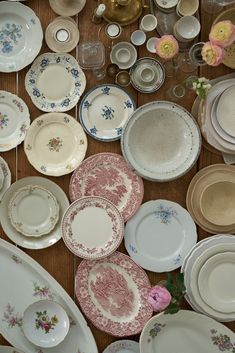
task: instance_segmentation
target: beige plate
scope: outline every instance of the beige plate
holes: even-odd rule
[[[213,234],[220,233],[228,233],[232,234],[235,233],[235,224],[228,226],[218,226],[214,225],[204,218],[200,210],[200,196],[202,191],[209,183],[221,180],[234,181],[235,173],[235,166],[230,166],[222,164],[216,164],[205,168],[200,171],[195,175],[190,184],[187,193],[186,200],[187,208],[196,223],[203,229],[208,232]]]
[[[50,5],[53,11],[58,14],[62,16],[73,16],[81,12],[84,7],[86,3],[86,0],[69,0],[71,1],[65,0],[49,0]]]

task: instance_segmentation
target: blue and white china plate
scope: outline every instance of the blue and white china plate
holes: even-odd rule
[[[27,91],[36,107],[45,112],[64,112],[73,108],[78,102],[86,86],[86,77],[75,58],[69,54],[55,53],[46,53],[41,55],[36,59],[27,73],[25,79],[25,86]]]
[[[18,2],[1,1],[0,4],[0,72],[12,72],[21,70],[32,62],[38,54],[42,46],[43,34],[40,21],[32,9]]]
[[[150,271],[159,272],[171,271],[181,266],[184,259],[187,254],[196,243],[197,237],[196,227],[189,213],[182,207],[178,204],[167,200],[155,200],[144,203],[133,217],[127,222],[125,230],[125,246],[129,254],[134,261],[143,268]]]
[[[114,141],[120,139],[124,125],[135,109],[135,103],[127,92],[115,85],[100,85],[89,91],[84,97],[80,105],[80,121],[87,133],[95,139],[103,141]]]
[[[14,148],[22,142],[25,138],[25,136],[30,124],[30,117],[28,108],[22,99],[15,95],[9,92],[5,91],[0,91],[0,152],[4,152],[10,150]]]

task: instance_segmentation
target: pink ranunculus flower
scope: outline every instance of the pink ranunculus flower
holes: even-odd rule
[[[235,27],[231,21],[229,20],[225,20],[227,21],[221,21],[212,26],[209,36],[209,40],[214,44],[224,48],[232,44],[235,40]]]
[[[171,35],[163,35],[162,37],[156,40],[156,52],[159,56],[160,57],[167,60],[172,59],[179,51],[179,46],[177,40]]]
[[[209,41],[205,43],[202,49],[202,55],[203,59],[208,65],[213,66],[217,66],[223,62],[225,56],[225,52],[223,48],[219,46],[214,44]]]
[[[170,303],[172,298],[170,292],[164,287],[159,285],[155,285],[150,291],[148,297],[148,302],[152,307],[154,311],[160,312],[167,308],[167,307]]]

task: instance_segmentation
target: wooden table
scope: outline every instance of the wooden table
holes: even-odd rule
[[[75,301],[74,286],[74,274],[81,260],[73,255],[66,247],[61,239],[58,243],[44,250],[23,250],[41,264],[64,288]],[[203,146],[198,162],[186,175],[175,181],[168,183],[155,183],[144,180],[144,202],[149,200],[162,198],[174,201],[185,207],[185,199],[188,186],[193,176],[201,169],[209,165],[217,163],[223,163],[222,157],[209,151]],[[29,66],[17,73],[0,73],[0,89],[9,91],[20,96],[25,101],[29,108],[32,120],[42,114],[32,103],[25,89],[24,84],[25,75],[29,68]],[[12,181],[18,180],[27,176],[35,176],[40,175],[29,163],[24,153],[22,143],[18,148],[1,154],[7,161],[12,173]],[[75,17],[80,31],[80,42],[90,40],[97,40],[99,25],[94,25],[91,21],[93,11],[97,4],[96,0],[87,0],[86,6],[80,14]],[[175,78],[167,79],[164,84],[158,92],[151,94],[145,94],[137,93],[131,86],[127,89],[135,99],[138,107],[151,101],[164,99],[165,92],[172,84],[181,82],[188,75],[178,71]],[[47,26],[57,15],[51,10],[48,0],[31,0],[25,3],[34,10],[40,19],[44,30]],[[103,143],[95,140],[88,136],[88,146],[87,157],[100,152],[112,152],[121,153],[119,142]],[[115,338],[97,329],[91,324],[89,324],[96,340],[98,346],[99,352],[102,352],[107,345],[116,340]],[[227,67],[221,65],[216,68],[206,66],[201,68],[196,74],[210,78],[216,77],[231,72]],[[207,40],[209,31],[214,17],[205,13],[201,12],[202,36],[201,40]],[[70,175],[62,177],[48,177],[55,182],[68,194]],[[100,83],[113,83],[112,79],[106,79],[97,83],[93,77],[91,72],[86,71],[87,83],[86,91]],[[195,98],[194,93],[187,93],[187,96],[178,104],[181,104],[190,111],[193,102]],[[138,22],[124,28],[121,39],[129,40],[131,32],[138,28]],[[164,274],[157,274],[148,272],[149,277],[153,285],[165,277]],[[138,57],[149,56],[156,56],[149,54],[146,50],[144,45],[139,50]],[[198,227],[198,238],[202,239],[210,235]],[[76,108],[68,112],[78,120],[79,119],[77,106]],[[44,41],[41,53],[50,51]],[[235,331],[235,323],[227,323],[227,326]],[[106,47],[106,63],[109,64],[109,51]],[[7,342],[0,335],[0,344],[7,344]],[[10,241],[2,231],[0,236],[4,239]],[[118,250],[126,252],[123,243]],[[71,54],[77,57],[77,51],[74,50]],[[151,33],[147,37],[155,35],[155,33]],[[138,340],[138,336],[130,338]],[[190,308],[185,302],[184,307]]]

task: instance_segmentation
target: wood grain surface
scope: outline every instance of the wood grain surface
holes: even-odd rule
[[[23,250],[37,261],[57,280],[77,303],[74,292],[74,275],[80,260],[67,250],[62,239],[58,243],[46,249],[40,250]],[[192,178],[198,170],[206,166],[217,163],[223,163],[222,157],[209,151],[203,146],[198,162],[186,175],[175,181],[167,183],[157,183],[144,181],[144,201],[162,198],[178,202],[181,206],[185,207],[185,199],[188,186]],[[17,73],[0,73],[0,89],[9,91],[18,95],[25,101],[29,108],[32,121],[43,113],[34,106],[25,89],[24,83],[25,75],[29,68],[29,66]],[[12,173],[12,182],[27,176],[31,176],[40,175],[29,163],[25,155],[23,148],[23,144],[13,150],[0,154],[8,163]],[[80,42],[98,40],[98,32],[101,25],[94,25],[91,21],[93,11],[97,5],[97,1],[93,0],[87,0],[86,6],[81,13],[74,17],[78,25],[80,32]],[[173,84],[182,82],[188,75],[179,71],[174,78],[167,78],[160,90],[152,94],[143,94],[139,93],[130,86],[126,89],[135,99],[138,107],[150,101],[165,99],[165,92]],[[40,19],[44,31],[49,23],[57,16],[50,7],[48,0],[30,0],[24,3],[32,8]],[[107,143],[97,141],[88,136],[88,148],[86,156],[92,155],[101,152],[112,152],[121,153],[119,141]],[[88,322],[96,340],[99,351],[101,353],[106,346],[117,339],[100,331]],[[215,68],[205,66],[198,72],[192,73],[198,75],[213,78],[233,71],[222,65]],[[207,40],[209,31],[214,17],[205,13],[201,12],[202,36],[201,40]],[[100,83],[114,83],[110,78],[97,82],[90,71],[86,71],[87,82],[86,91]],[[68,194],[69,181],[71,175],[60,177],[47,177],[55,182]],[[130,40],[130,33],[139,27],[137,22],[129,26],[125,27],[121,37],[117,40]],[[194,92],[188,94],[179,103],[190,111],[193,102],[195,98]],[[101,29],[100,36],[106,47],[106,65],[110,64],[109,55],[111,42],[103,35]],[[165,277],[165,275],[147,272],[151,282],[153,285]],[[154,53],[149,55],[144,46],[138,49],[138,57],[149,56],[155,57]],[[67,113],[79,120],[78,110],[79,105]],[[202,239],[209,236],[206,232],[198,228],[198,238]],[[50,52],[44,40],[41,53]],[[226,325],[235,331],[235,322],[226,324]],[[0,345],[8,344],[0,334]],[[0,237],[9,241],[8,237],[1,231]],[[118,250],[126,253],[123,243]],[[71,54],[77,57],[77,48]],[[138,340],[140,336],[130,337],[130,339]],[[148,37],[155,36],[155,33],[149,33]],[[184,308],[189,308],[188,304],[184,303]],[[0,285],[0,296],[1,294],[1,283]]]

